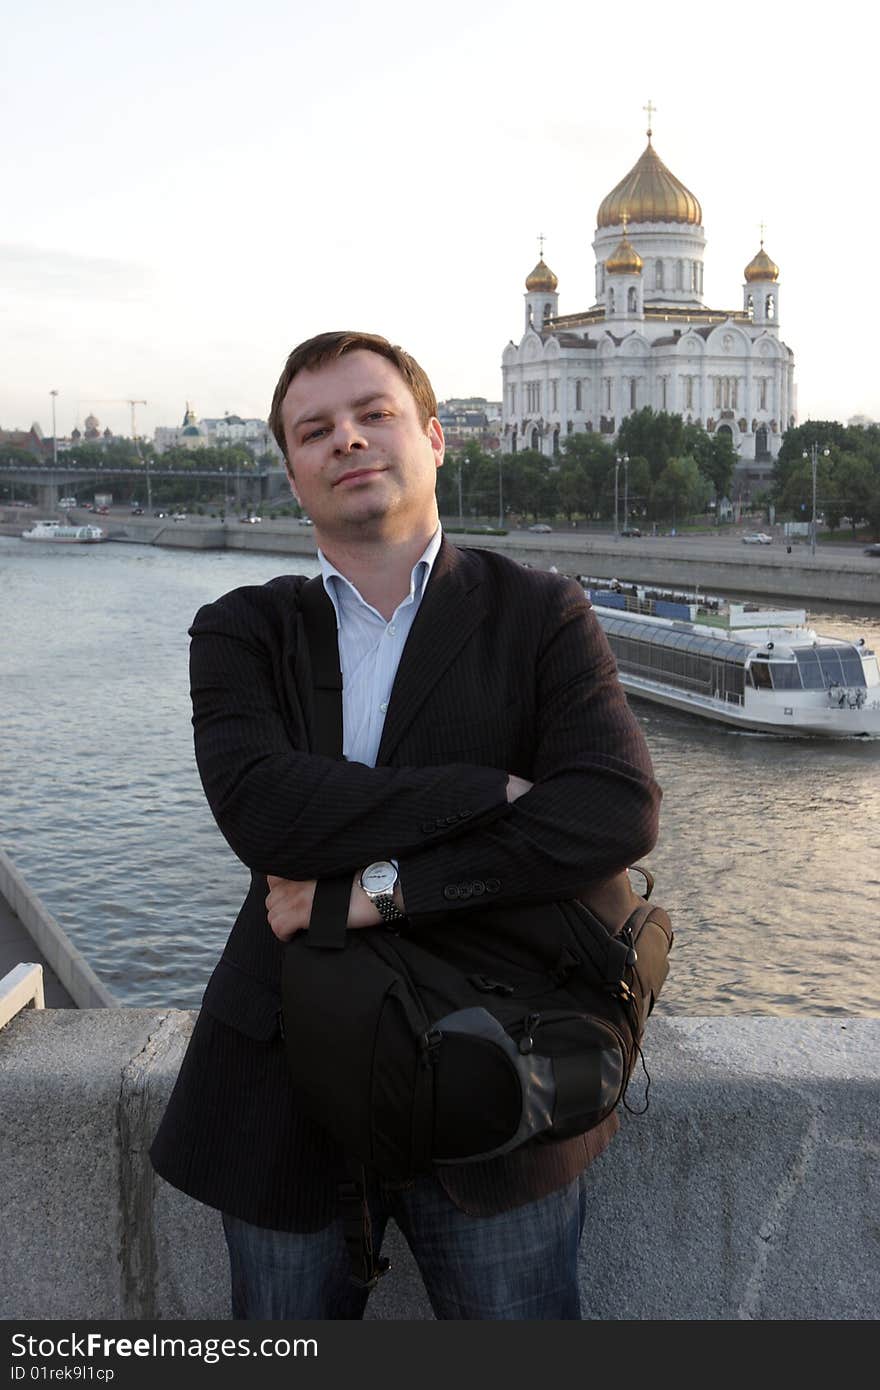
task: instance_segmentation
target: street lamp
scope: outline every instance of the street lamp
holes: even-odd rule
[[[56,399],[59,393],[57,389],[52,389],[49,393],[52,398],[52,417],[53,427],[52,431],[53,439],[53,466],[57,467],[58,458],[57,457],[57,441],[56,418]]]
[[[809,457],[811,461],[812,489],[811,537],[811,556],[814,557],[816,552],[817,506],[817,467],[819,448],[818,444],[814,442],[810,447],[810,452],[804,451],[802,456],[805,460]],[[829,457],[830,451],[827,447],[822,450],[823,457]]]
[[[624,495],[624,529],[626,524],[628,505],[628,465],[629,461],[628,454],[616,456],[615,461],[614,490],[614,527],[615,537],[619,537],[618,512],[618,480],[619,466],[623,463],[625,472]]]

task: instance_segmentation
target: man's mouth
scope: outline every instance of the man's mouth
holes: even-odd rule
[[[355,483],[360,480],[374,476],[384,471],[382,468],[359,468],[350,470],[340,476],[334,483],[334,487],[344,484],[350,484]]]

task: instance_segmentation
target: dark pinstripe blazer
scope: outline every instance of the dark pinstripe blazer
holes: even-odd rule
[[[281,946],[269,928],[265,912],[266,873],[302,880],[353,872],[376,858],[397,857],[405,902],[414,929],[454,931],[456,913],[478,911],[482,898],[520,913],[569,895],[646,855],[655,843],[659,797],[643,735],[627,705],[606,640],[577,582],[523,567],[489,551],[457,549],[444,540],[397,672],[375,769],[311,753],[311,676],[298,605],[301,575],[236,590],[198,612],[191,631],[191,675],[196,758],[209,805],[230,846],[252,872],[250,889],[207,989],[190,1044],[150,1156],[165,1179],[207,1204],[274,1229],[315,1229],[332,1220],[341,1157],[330,1137],[300,1113],[289,1083],[279,1030]],[[571,1179],[614,1133],[614,1119],[598,1132],[558,1144],[534,1143],[504,1158],[437,1171],[454,1201],[467,1210],[487,1214],[543,1195]],[[536,783],[527,797],[509,806],[504,790],[511,771]]]

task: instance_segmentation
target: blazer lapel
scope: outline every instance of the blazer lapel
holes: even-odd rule
[[[450,545],[444,537],[417,615],[404,649],[393,687],[377,757],[377,764],[386,764],[439,679],[486,616],[477,559]]]

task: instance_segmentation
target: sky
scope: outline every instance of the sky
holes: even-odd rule
[[[439,396],[501,396],[500,353],[522,334],[524,280],[538,258],[538,235],[559,282],[560,314],[593,304],[596,208],[644,150],[650,99],[656,152],[701,202],[706,235],[704,301],[709,308],[741,309],[743,268],[758,249],[762,222],[766,249],[779,266],[780,335],[794,350],[799,420],[880,416],[880,382],[874,348],[877,296],[874,264],[880,193],[871,150],[876,112],[876,19],[853,0],[826,7],[745,0],[735,7],[639,0],[600,9],[561,0],[445,0],[441,8],[396,0],[335,0],[307,6],[294,0],[152,0],[150,7],[125,0],[4,0],[0,85],[0,428],[52,428],[51,390],[57,390],[57,433],[64,436],[91,411],[116,432],[129,433],[133,397],[139,434],[181,421],[188,400],[199,417],[232,413],[263,418],[288,350],[314,333],[341,328],[380,332],[418,357]]]

